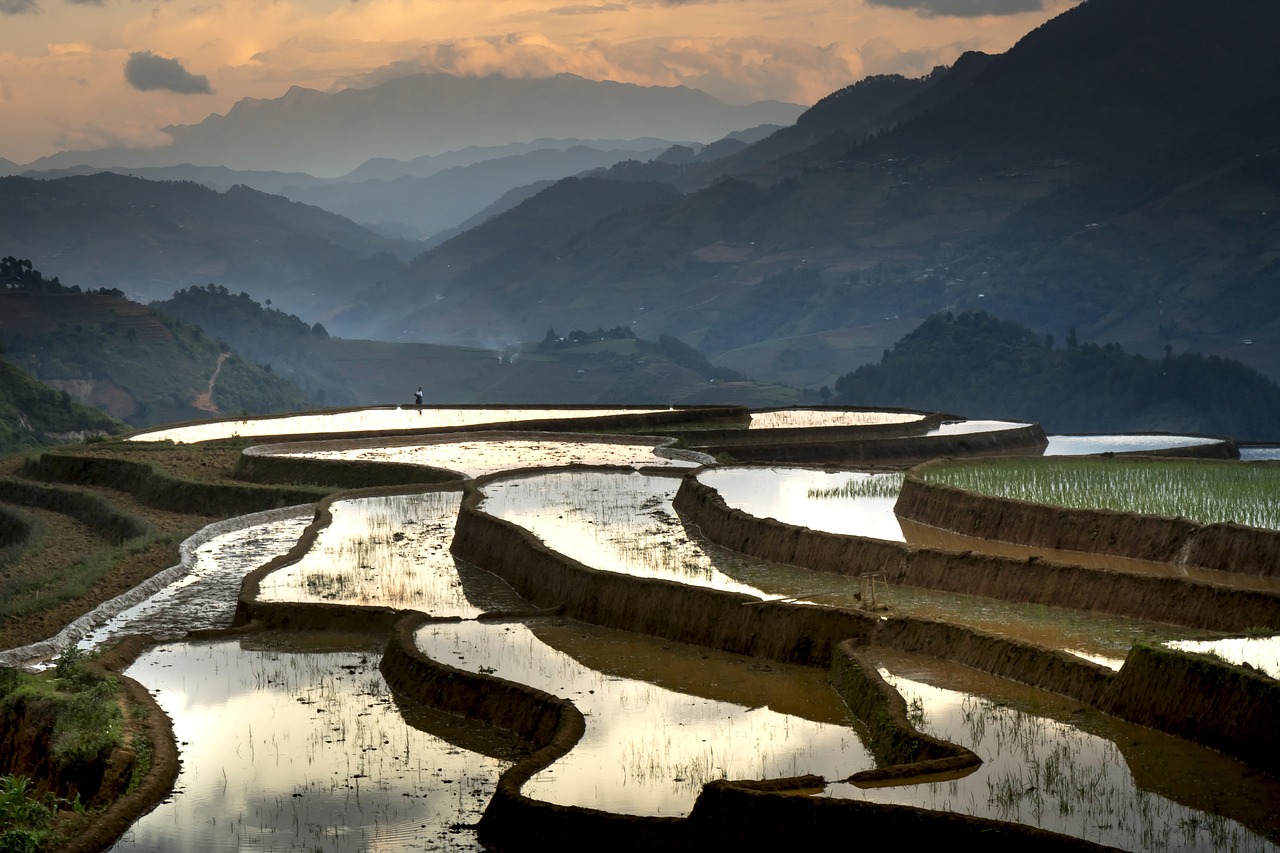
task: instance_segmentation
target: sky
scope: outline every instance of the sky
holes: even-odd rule
[[[566,72],[589,78],[652,85],[688,85],[735,104],[770,98],[806,104],[868,75],[894,73],[917,77],[969,50],[1004,51],[1032,29],[1076,3],[1071,0],[0,0],[0,156],[21,164],[57,151],[122,146],[151,148],[168,144],[165,126],[196,123],[213,113],[224,113],[242,98],[276,98],[295,85],[326,91],[371,85],[406,74],[435,72],[471,75],[545,76]]]

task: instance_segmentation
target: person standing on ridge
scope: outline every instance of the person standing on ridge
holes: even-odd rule
[[[423,398],[424,394],[423,389],[420,385],[414,393],[415,405],[421,407],[423,404]]]

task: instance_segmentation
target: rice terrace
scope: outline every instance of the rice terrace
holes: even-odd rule
[[[365,408],[276,418],[212,421],[40,450],[0,462],[0,850],[629,850],[778,849],[803,839],[842,838],[878,846],[919,839],[994,849],[1277,850],[1280,836],[1280,463],[1274,450],[1205,435],[1046,436],[1037,423],[970,420],[933,412],[826,408],[753,411],[736,406],[580,408]]]

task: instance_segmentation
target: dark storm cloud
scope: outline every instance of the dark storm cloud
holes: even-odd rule
[[[124,68],[125,79],[135,88],[144,91],[161,89],[181,94],[205,94],[213,92],[206,76],[190,74],[178,60],[158,56],[148,51],[132,52]]]
[[[1043,0],[867,0],[868,4],[878,6],[914,11],[925,17],[945,16],[960,17],[977,17],[991,15],[1009,15],[1044,10]]]
[[[36,0],[0,0],[0,13],[5,14],[14,15],[32,12],[36,12]]]

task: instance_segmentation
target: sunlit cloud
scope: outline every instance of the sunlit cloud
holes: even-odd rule
[[[180,94],[208,94],[213,91],[206,76],[192,74],[184,68],[181,62],[175,59],[158,56],[148,51],[137,51],[130,54],[124,68],[124,75],[129,84],[141,91],[164,90]]]
[[[1045,8],[1043,0],[865,0],[871,5],[914,11],[923,16],[949,16],[970,18],[988,16],[1005,16],[1040,11]]]

